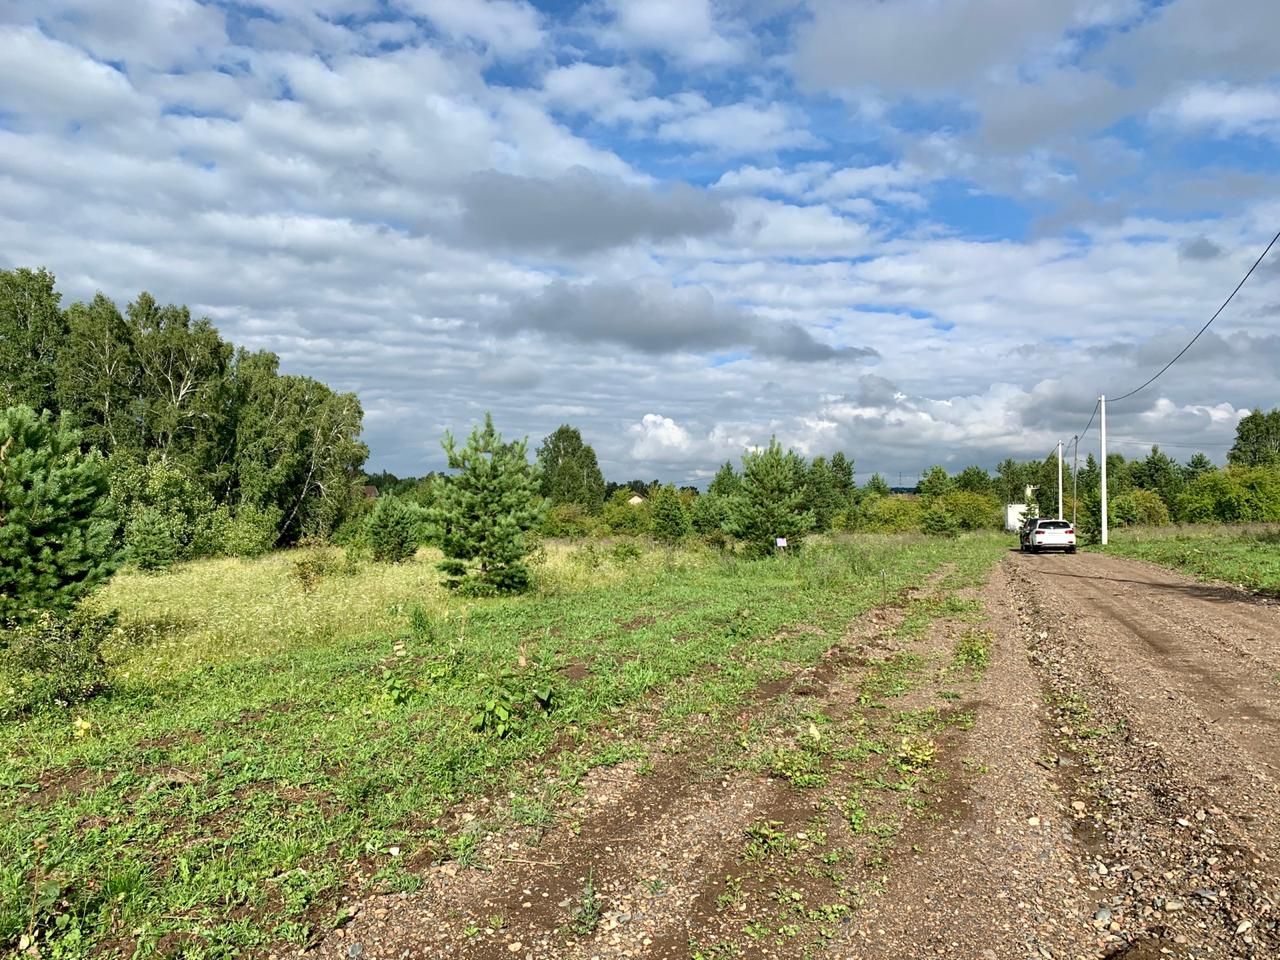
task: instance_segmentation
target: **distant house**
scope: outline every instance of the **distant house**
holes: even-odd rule
[[[362,487],[362,493],[365,500],[373,500],[377,499],[379,495],[378,488],[372,485],[366,485]]]
[[[632,506],[637,506],[646,502],[646,498],[639,494],[633,494],[627,501],[628,504]]]

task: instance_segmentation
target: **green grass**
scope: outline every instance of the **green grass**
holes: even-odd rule
[[[556,793],[533,793],[531,785],[551,778],[567,789],[592,766],[644,754],[644,744],[619,741],[642,708],[675,725],[691,713],[723,714],[759,684],[818,658],[853,617],[950,562],[955,576],[979,580],[1006,548],[1000,537],[966,537],[957,541],[866,537],[811,546],[783,559],[748,562],[703,551],[646,549],[640,558],[612,558],[597,547],[552,547],[537,564],[535,592],[522,598],[466,601],[441,592],[431,555],[402,566],[335,570],[308,592],[293,574],[300,551],[249,561],[203,561],[157,577],[123,573],[95,601],[121,611],[123,630],[110,652],[112,692],[72,711],[50,712],[0,729],[0,950],[33,935],[47,957],[99,954],[146,957],[167,951],[218,958],[279,941],[306,943],[340,921],[338,894],[345,890],[412,890],[433,859],[476,863],[487,824],[447,828],[450,805],[478,794],[518,795],[509,816],[524,825],[548,823]]]
[[[1253,527],[1247,528],[1203,526],[1195,527],[1141,528],[1115,531],[1105,552],[1148,561],[1188,572],[1202,579],[1224,581],[1261,593],[1280,595],[1280,527]]]

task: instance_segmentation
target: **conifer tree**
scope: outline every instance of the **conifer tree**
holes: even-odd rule
[[[116,524],[105,463],[97,453],[82,454],[78,434],[51,419],[47,413],[37,416],[31,408],[19,406],[0,412],[0,625],[30,621],[42,611],[66,611],[114,570],[118,561],[114,540]]]
[[[790,548],[798,547],[804,534],[813,528],[814,519],[812,511],[807,508],[805,493],[806,467],[803,458],[790,449],[784,453],[775,438],[766,449],[743,454],[743,467],[739,489],[729,500],[727,530],[747,543],[749,551],[760,555],[772,553],[776,548],[776,538],[786,538]]]
[[[473,429],[466,444],[460,448],[451,434],[446,434],[443,443],[449,467],[459,472],[446,478],[431,517],[441,532],[441,546],[446,559],[439,566],[446,575],[446,585],[477,593],[518,592],[528,587],[529,573],[523,561],[528,551],[527,534],[539,523],[540,481],[536,468],[527,461],[527,441],[505,443],[495,428],[490,414],[486,414],[484,426]]]

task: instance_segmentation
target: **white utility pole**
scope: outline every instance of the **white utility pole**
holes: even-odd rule
[[[1057,481],[1058,491],[1058,520],[1064,519],[1063,494],[1063,444],[1061,440],[1057,443],[1058,467]]]
[[[1078,442],[1079,438],[1077,434],[1073,438],[1073,523],[1072,521],[1073,530],[1076,526],[1077,520],[1078,490],[1078,474],[1079,470],[1078,457]]]
[[[1101,440],[1101,542],[1104,546],[1108,544],[1108,504],[1107,471],[1106,420],[1106,405],[1105,394],[1099,398],[1101,422],[1100,426]]]

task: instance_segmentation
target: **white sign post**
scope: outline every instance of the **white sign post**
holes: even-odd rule
[[[776,540],[776,546],[780,549],[785,549],[788,545],[787,538],[783,537],[777,537]]]

